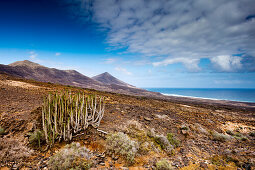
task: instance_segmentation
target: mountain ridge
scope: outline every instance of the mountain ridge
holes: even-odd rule
[[[6,65],[0,64],[0,73],[3,73],[22,78],[26,79],[30,79],[43,82],[59,83],[59,84],[75,86],[85,88],[111,92],[125,94],[129,95],[144,96],[159,96],[161,93],[151,92],[143,89],[137,88],[122,81],[116,78],[107,72],[98,75],[91,78],[82,74],[75,70],[61,70],[54,68],[49,68],[33,62],[28,60],[19,61]]]

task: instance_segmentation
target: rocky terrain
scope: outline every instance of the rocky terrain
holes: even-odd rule
[[[69,166],[70,162],[77,166],[96,168],[109,169],[187,169],[254,169],[255,161],[255,116],[253,104],[224,102],[215,103],[211,101],[180,98],[156,98],[140,96],[134,96],[75,87],[23,79],[3,74],[0,74],[0,161],[1,169],[56,169],[59,162],[63,165]],[[41,111],[43,100],[49,92],[62,91],[68,90],[74,92],[83,92],[86,94],[96,94],[105,97],[105,113],[98,130],[91,127],[85,131],[81,132],[73,137],[73,140],[69,142],[58,142],[51,148],[46,148],[46,143],[42,141],[41,146],[31,143],[30,134],[42,128]],[[73,156],[80,158],[70,161]],[[129,146],[127,151],[123,146]],[[81,160],[79,154],[84,155]],[[86,157],[86,164],[83,163]]]

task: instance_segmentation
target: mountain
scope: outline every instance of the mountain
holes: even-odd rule
[[[135,88],[135,86],[133,86],[122,81],[116,78],[107,72],[103,73],[93,77],[91,78],[93,79],[100,82],[104,84],[113,85],[125,86],[126,87]]]
[[[53,68],[49,68],[33,62],[26,60],[22,61],[18,61],[8,65],[4,65],[0,64],[0,73],[3,73],[22,78],[28,79],[32,79],[37,81],[46,82],[56,83],[66,85],[70,85],[79,87],[111,92],[131,95],[142,96],[159,96],[161,93],[150,92],[146,90],[138,88],[134,86],[128,84],[114,77],[106,72],[92,78],[86,76],[74,70],[61,70]]]
[[[83,75],[80,73],[74,70],[60,70],[53,68],[49,68],[30,61],[26,60],[22,61],[18,61],[8,65],[0,65],[0,72],[6,73],[15,76],[27,79],[31,79],[43,82],[60,83],[60,84],[77,86],[89,88],[100,89],[104,89],[104,84],[101,83],[95,80]]]

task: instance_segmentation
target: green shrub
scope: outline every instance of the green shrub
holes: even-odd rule
[[[5,129],[4,128],[0,126],[0,135],[4,135],[5,133]]]
[[[167,134],[167,138],[169,142],[169,143],[175,147],[181,146],[180,145],[180,141],[174,137],[175,136],[171,133],[169,133]]]
[[[121,155],[127,162],[131,164],[134,163],[134,159],[136,155],[139,148],[138,143],[130,139],[127,135],[122,132],[118,132],[116,133],[110,134],[108,135],[106,140],[107,144],[107,149],[110,154],[112,154]]]
[[[156,164],[156,169],[159,170],[170,170],[174,169],[169,162],[170,161],[165,160],[167,159],[161,159],[163,160],[159,160]]]
[[[48,162],[49,169],[59,170],[64,169],[88,169],[93,165],[93,161],[92,163],[91,159],[92,156],[89,151],[86,147],[81,147],[79,143],[74,143],[67,145],[62,149],[54,155],[50,157],[49,161]]]
[[[44,133],[41,131],[37,129],[38,130],[33,131],[35,132],[29,133],[28,132],[29,138],[29,142],[34,145],[38,145],[40,149],[40,147],[42,142],[45,138]]]

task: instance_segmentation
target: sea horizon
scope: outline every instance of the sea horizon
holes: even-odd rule
[[[149,91],[158,92],[164,95],[171,96],[181,97],[196,98],[214,100],[224,100],[231,101],[244,102],[255,103],[255,88],[154,88],[150,88],[146,87],[148,88],[142,88]]]

